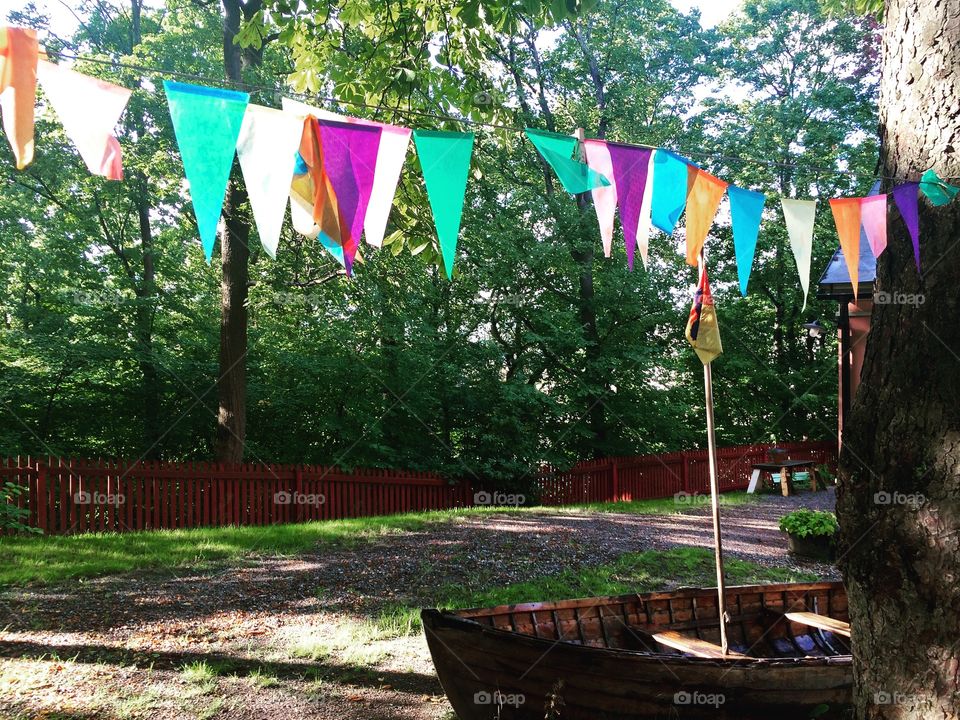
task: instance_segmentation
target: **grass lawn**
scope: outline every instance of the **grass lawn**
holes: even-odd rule
[[[384,535],[421,530],[431,524],[494,513],[580,513],[613,512],[636,514],[668,514],[705,506],[674,502],[673,498],[629,502],[584,504],[575,506],[514,508],[488,507],[257,527],[223,527],[182,530],[160,530],[120,534],[96,533],[65,536],[26,536],[0,537],[0,585],[47,584],[69,579],[109,575],[135,570],[206,566],[254,555],[295,555],[320,544],[347,544],[367,541]],[[738,493],[725,493],[722,501],[727,505],[754,502],[757,496]]]

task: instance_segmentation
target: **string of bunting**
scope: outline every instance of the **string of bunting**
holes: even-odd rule
[[[261,244],[274,259],[287,206],[296,232],[315,239],[352,275],[355,263],[363,261],[360,240],[380,248],[411,137],[419,161],[447,276],[452,277],[475,133],[412,129],[342,115],[283,97],[281,110],[251,103],[247,92],[165,80],[163,84],[205,256],[210,262],[235,152],[239,159]],[[615,216],[618,210],[630,270],[638,250],[645,267],[652,228],[671,235],[685,211],[686,263],[696,266],[724,195],[728,196],[740,292],[746,296],[766,199],[762,192],[729,184],[668,149],[576,137],[526,127],[525,134],[568,193],[591,193],[606,257],[611,256]],[[113,180],[122,180],[122,153],[114,132],[132,91],[45,60],[32,29],[5,27],[0,28],[0,105],[4,128],[19,170],[31,164],[34,152],[34,109],[38,84],[91,173]],[[886,249],[890,195],[909,232],[918,273],[920,268],[918,195],[922,193],[934,205],[944,205],[960,192],[930,169],[919,180],[897,184],[890,193],[829,200],[853,289],[857,293],[861,230],[875,256]],[[806,305],[817,200],[783,198],[781,206]],[[710,297],[704,269],[701,292]]]

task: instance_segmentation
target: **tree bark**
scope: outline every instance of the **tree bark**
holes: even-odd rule
[[[246,359],[248,348],[247,328],[248,324],[247,306],[249,279],[249,256],[250,220],[243,209],[247,201],[247,194],[244,186],[234,179],[230,182],[224,206],[225,228],[221,235],[222,276],[221,285],[221,315],[219,369],[217,381],[219,407],[218,412],[216,442],[216,455],[219,462],[239,462],[243,461],[246,427]],[[223,0],[224,14],[223,37],[224,68],[227,79],[236,83],[242,82],[242,66],[252,60],[234,42],[243,19],[251,17],[261,6],[260,0]],[[259,53],[254,56],[255,63],[260,57]]]
[[[838,495],[838,517],[841,527],[841,562],[850,602],[856,682],[855,705],[857,718],[955,718],[960,716],[960,400],[960,210],[958,200],[937,209],[920,199],[922,279],[915,269],[911,240],[891,203],[889,245],[878,261],[877,290],[923,296],[923,303],[875,305],[860,386],[845,427]],[[960,5],[954,0],[887,0],[881,94],[881,132],[884,175],[903,181],[934,165],[941,176],[960,177]]]

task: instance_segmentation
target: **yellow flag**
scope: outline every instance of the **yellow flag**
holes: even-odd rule
[[[703,363],[708,364],[722,353],[722,345],[715,307],[709,285],[705,264],[701,264],[700,279],[694,298],[685,334],[687,339]]]

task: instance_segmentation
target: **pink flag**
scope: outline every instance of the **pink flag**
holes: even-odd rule
[[[38,64],[38,77],[46,97],[55,111],[68,136],[75,146],[91,173],[113,180],[123,180],[121,149],[113,133],[131,95],[131,90],[77,72],[73,70],[41,59]]]
[[[610,258],[612,250],[612,241],[614,229],[614,220],[617,203],[617,190],[610,153],[605,141],[588,139],[583,141],[584,159],[588,167],[608,179],[611,184],[591,189],[591,193],[598,220],[605,256]]]
[[[319,126],[324,168],[336,196],[341,228],[341,244],[344,249],[346,272],[351,273],[373,186],[381,133],[381,129],[377,127],[326,120],[319,120]]]
[[[887,194],[882,194],[861,198],[861,221],[873,254],[876,258],[886,249],[887,243]]]

